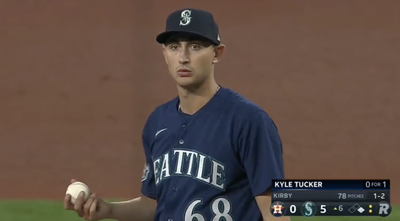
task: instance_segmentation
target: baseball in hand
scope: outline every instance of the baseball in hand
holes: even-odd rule
[[[89,187],[85,184],[81,182],[75,182],[71,184],[67,187],[66,195],[69,194],[71,195],[71,203],[74,204],[76,199],[77,199],[80,193],[83,192],[85,193],[84,199],[85,203],[86,201],[90,196],[90,191]]]

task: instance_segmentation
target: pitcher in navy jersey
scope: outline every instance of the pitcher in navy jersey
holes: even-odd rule
[[[268,114],[261,107],[232,90],[217,84],[214,78],[214,65],[220,61],[227,48],[221,42],[218,26],[210,12],[196,9],[184,9],[172,13],[167,19],[165,32],[158,35],[156,41],[162,45],[162,49],[170,74],[177,84],[178,96],[174,99],[159,106],[150,114],[143,131],[143,143],[146,159],[146,163],[142,178],[142,196],[130,201],[107,203],[93,194],[85,204],[81,196],[73,206],[69,204],[69,195],[65,200],[65,207],[77,211],[79,215],[89,220],[97,220],[105,218],[111,218],[123,221],[237,221],[247,221],[278,220],[270,214],[272,179],[284,179],[284,169],[282,143],[276,126]],[[283,221],[290,218],[278,218]]]

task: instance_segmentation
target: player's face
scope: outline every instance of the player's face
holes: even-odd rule
[[[222,55],[224,47],[223,45],[219,46],[215,46],[208,42],[203,40],[184,38],[178,38],[168,41],[163,47],[163,53],[171,75],[180,87],[197,87],[207,81],[212,76],[213,70],[213,65],[218,62]]]

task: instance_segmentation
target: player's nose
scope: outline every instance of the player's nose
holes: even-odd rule
[[[179,55],[179,63],[181,64],[185,64],[190,62],[190,60],[188,56],[185,52],[180,52]]]

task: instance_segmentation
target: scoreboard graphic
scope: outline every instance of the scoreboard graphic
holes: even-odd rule
[[[385,217],[390,215],[392,208],[390,204],[390,180],[274,180],[272,184],[272,204],[270,210],[272,215],[276,217],[289,216],[302,216],[306,217],[321,216],[374,216]]]

